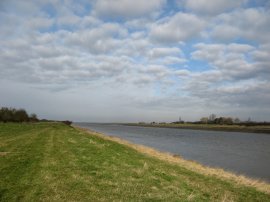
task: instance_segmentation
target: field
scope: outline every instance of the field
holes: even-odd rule
[[[105,138],[101,135],[70,127],[60,123],[14,124],[0,124],[0,201],[270,201],[270,192],[268,184],[260,183],[252,185],[241,181],[237,182],[237,177],[225,179],[224,177],[205,172],[200,172],[178,163],[178,157],[170,156],[175,162],[160,158],[148,152],[142,153],[134,146],[125,143],[113,138]]]
[[[178,124],[168,123],[152,124],[142,123],[129,123],[123,125],[135,126],[152,127],[171,128],[187,129],[204,130],[220,131],[233,132],[240,132],[259,133],[265,133],[270,134],[270,125],[255,125],[251,126],[239,125],[230,125],[210,124],[203,124],[183,123]]]

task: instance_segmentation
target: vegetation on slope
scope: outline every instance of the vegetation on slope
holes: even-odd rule
[[[241,185],[228,180],[222,180],[212,176],[207,176],[190,170],[184,167],[157,159],[138,152],[134,149],[126,146],[74,128],[58,123],[15,124],[9,123],[0,125],[0,201],[114,201],[228,201],[270,201],[269,194],[258,191],[254,188]]]

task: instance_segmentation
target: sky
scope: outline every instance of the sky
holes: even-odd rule
[[[219,116],[237,117],[244,121],[250,118],[255,121],[270,121],[270,0],[116,0],[0,0],[0,107],[24,108],[30,113],[36,113],[39,118],[79,121],[100,122],[128,122],[149,121],[166,122],[179,120],[179,116],[186,121],[194,121],[213,113]]]

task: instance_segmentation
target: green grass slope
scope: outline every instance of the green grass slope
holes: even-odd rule
[[[0,124],[0,201],[270,201],[270,195],[258,191],[253,188],[247,187],[194,172],[177,165],[172,164],[147,156],[128,147],[87,133],[58,123],[39,123],[37,124]]]

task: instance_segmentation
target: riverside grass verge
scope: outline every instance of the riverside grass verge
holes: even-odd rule
[[[181,123],[177,124],[173,123],[158,123],[154,124],[142,123],[127,123],[122,125],[133,126],[151,127],[168,128],[185,129],[204,130],[215,131],[234,132],[238,132],[257,133],[261,133],[270,134],[270,125],[256,125],[252,126],[238,125],[230,125],[210,124],[203,124]]]
[[[146,152],[142,153],[131,144],[113,137],[106,137],[96,133],[70,127],[60,123],[16,124],[15,123],[0,124],[0,201],[270,201],[269,184],[264,184],[264,190],[250,184],[244,184],[229,178],[225,179],[213,175],[195,171],[175,162],[161,158]],[[177,161],[181,158],[169,156]],[[152,153],[158,152],[153,149]]]

